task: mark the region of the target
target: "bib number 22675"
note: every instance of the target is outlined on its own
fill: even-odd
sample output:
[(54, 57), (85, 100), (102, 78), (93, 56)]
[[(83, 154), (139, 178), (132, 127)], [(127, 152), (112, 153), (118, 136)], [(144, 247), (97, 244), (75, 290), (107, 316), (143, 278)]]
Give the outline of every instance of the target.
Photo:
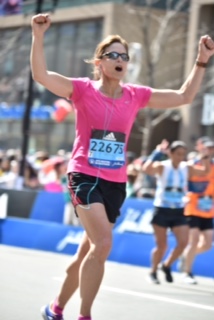
[(113, 169), (117, 169), (125, 165), (125, 151), (124, 153), (125, 145), (125, 134), (123, 133), (111, 131), (93, 130), (90, 141), (88, 159), (90, 165), (95, 167), (102, 168)]

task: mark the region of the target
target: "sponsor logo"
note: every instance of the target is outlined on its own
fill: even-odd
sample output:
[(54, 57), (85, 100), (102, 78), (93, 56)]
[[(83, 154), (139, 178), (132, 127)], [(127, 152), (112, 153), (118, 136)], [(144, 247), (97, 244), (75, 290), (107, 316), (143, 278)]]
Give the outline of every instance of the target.
[(102, 139), (107, 140), (116, 141), (116, 140), (115, 136), (113, 132), (112, 132), (108, 134)]
[(56, 249), (57, 251), (61, 251), (65, 249), (65, 247), (69, 244), (75, 244), (79, 245), (83, 236), (83, 230), (79, 231), (69, 231), (67, 235), (57, 244)]
[(153, 233), (153, 229), (151, 224), (151, 220), (153, 215), (153, 209), (148, 209), (143, 213), (139, 210), (138, 210), (131, 208), (127, 208), (126, 214), (123, 220), (115, 229), (116, 232), (121, 233), (129, 232), (140, 233), (144, 233), (151, 234)]

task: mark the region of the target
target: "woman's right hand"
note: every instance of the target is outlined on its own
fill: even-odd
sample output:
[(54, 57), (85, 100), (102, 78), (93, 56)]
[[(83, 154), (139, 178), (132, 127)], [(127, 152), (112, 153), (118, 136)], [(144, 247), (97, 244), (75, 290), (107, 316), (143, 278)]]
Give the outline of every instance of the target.
[(31, 22), (32, 30), (34, 35), (43, 35), (47, 30), (50, 26), (51, 22), (51, 20), (48, 14), (39, 14), (34, 16), (33, 15)]

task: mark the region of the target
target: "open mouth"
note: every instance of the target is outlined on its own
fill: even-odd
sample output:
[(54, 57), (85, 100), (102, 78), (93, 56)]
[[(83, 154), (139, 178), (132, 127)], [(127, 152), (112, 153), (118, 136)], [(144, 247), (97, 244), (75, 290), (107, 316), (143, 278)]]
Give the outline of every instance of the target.
[(117, 72), (121, 72), (123, 70), (121, 66), (116, 66), (115, 69)]

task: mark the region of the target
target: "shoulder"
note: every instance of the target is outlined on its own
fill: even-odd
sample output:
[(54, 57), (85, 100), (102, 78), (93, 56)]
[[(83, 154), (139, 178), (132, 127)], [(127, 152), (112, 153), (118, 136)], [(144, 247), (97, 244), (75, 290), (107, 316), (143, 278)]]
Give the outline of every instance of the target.
[(127, 83), (122, 85), (123, 87), (123, 91), (129, 94), (132, 98), (137, 108), (142, 108), (146, 107), (151, 97), (152, 93), (152, 88), (145, 86), (134, 84)]
[(129, 91), (133, 93), (143, 93), (150, 92), (150, 93), (152, 92), (152, 88), (147, 86), (140, 85), (129, 83), (125, 83), (123, 84), (122, 85), (123, 89)]
[(80, 78), (82, 77), (78, 78), (71, 78), (72, 84), (75, 86), (73, 87), (78, 86), (78, 87), (82, 86), (88, 86), (94, 81), (90, 79), (91, 78), (85, 77)]
[[(72, 101), (76, 102), (83, 97), (85, 93), (90, 91), (90, 89), (94, 89), (95, 87), (95, 83), (96, 81), (89, 79), (91, 78), (85, 77), (83, 78), (71, 78), (72, 83), (73, 87), (73, 92), (71, 97)], [(87, 92), (86, 90), (87, 88)]]

